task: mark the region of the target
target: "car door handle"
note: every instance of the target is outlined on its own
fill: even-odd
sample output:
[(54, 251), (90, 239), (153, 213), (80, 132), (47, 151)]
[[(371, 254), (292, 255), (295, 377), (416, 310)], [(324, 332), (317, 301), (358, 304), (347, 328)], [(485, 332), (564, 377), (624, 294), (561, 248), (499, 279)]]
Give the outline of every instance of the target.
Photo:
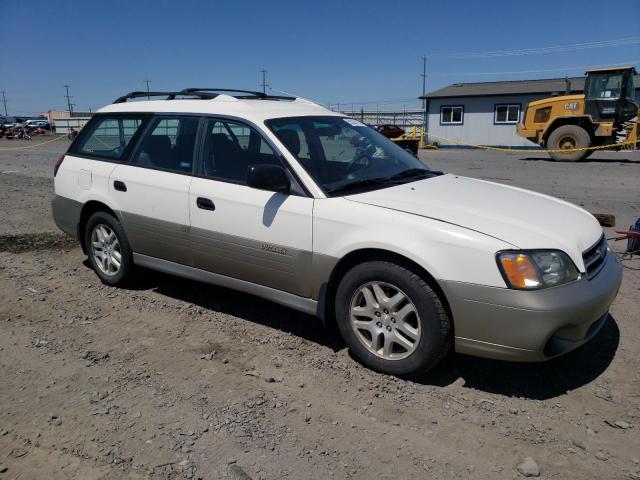
[(126, 192), (127, 190), (127, 188), (124, 182), (116, 180), (115, 182), (114, 180), (114, 189), (118, 191)]
[(198, 197), (197, 200), (197, 207), (204, 210), (208, 210), (213, 211), (215, 210), (215, 206), (212, 200), (202, 197)]

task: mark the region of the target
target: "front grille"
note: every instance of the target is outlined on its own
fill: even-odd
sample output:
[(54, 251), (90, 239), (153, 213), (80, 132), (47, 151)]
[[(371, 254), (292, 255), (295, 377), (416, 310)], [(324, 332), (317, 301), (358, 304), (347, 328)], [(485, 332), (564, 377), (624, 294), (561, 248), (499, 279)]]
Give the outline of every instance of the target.
[(604, 265), (606, 258), (608, 245), (604, 234), (598, 242), (583, 253), (583, 258), (585, 266), (587, 277), (589, 280), (597, 275)]

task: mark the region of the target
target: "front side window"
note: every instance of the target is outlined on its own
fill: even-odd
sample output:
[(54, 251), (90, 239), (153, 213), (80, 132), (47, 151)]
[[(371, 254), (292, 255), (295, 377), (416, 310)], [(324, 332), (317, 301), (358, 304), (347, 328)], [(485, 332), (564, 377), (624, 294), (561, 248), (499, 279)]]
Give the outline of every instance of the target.
[(327, 117), (305, 117), (283, 118), (268, 120), (266, 124), (290, 152), (324, 190), (329, 196), (340, 195), (368, 189), (380, 188), (434, 176), (423, 163), (373, 129), (356, 120), (335, 116)]
[(462, 106), (441, 106), (441, 114), (440, 123), (444, 125), (459, 125), (463, 123), (464, 107)]
[(208, 119), (204, 131), (204, 143), (202, 151), (202, 166), (204, 177), (244, 184), (246, 180), (247, 168), (252, 165), (263, 164), (282, 165), (279, 158), (271, 147), (255, 129), (245, 124), (225, 119)]
[(115, 117), (101, 116), (95, 118), (88, 127), (88, 131), (83, 133), (81, 137), (73, 147), (71, 153), (81, 154), (115, 160), (120, 160), (134, 135), (138, 132), (146, 121), (146, 117)]
[(629, 100), (634, 101), (635, 99), (635, 89), (636, 91), (634, 84), (634, 75), (629, 75), (629, 77), (626, 83), (625, 98)]
[(494, 115), (494, 123), (499, 124), (514, 124), (519, 121), (520, 111), (520, 104), (514, 104), (512, 105), (496, 105)]
[(199, 119), (192, 117), (160, 117), (155, 119), (142, 140), (133, 159), (133, 163), (145, 167), (187, 173), (192, 171), (193, 156)]

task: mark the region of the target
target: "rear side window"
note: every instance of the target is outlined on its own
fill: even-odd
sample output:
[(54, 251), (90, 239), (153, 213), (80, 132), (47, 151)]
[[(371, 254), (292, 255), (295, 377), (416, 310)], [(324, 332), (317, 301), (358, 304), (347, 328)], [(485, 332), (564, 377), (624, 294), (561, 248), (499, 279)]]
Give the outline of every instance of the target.
[(102, 116), (96, 118), (87, 128), (90, 130), (84, 134), (73, 147), (71, 153), (81, 154), (115, 160), (121, 160), (131, 140), (134, 136), (141, 128), (146, 121), (146, 117), (129, 117), (123, 118)]
[(192, 171), (194, 149), (199, 119), (192, 117), (162, 117), (155, 120), (141, 141), (133, 160), (133, 163), (144, 167), (188, 173)]
[(245, 183), (248, 166), (259, 164), (281, 165), (280, 160), (273, 150), (257, 131), (248, 125), (228, 120), (216, 119), (209, 119), (206, 124), (204, 132), (204, 144), (202, 154), (203, 173), (205, 177), (242, 184)]

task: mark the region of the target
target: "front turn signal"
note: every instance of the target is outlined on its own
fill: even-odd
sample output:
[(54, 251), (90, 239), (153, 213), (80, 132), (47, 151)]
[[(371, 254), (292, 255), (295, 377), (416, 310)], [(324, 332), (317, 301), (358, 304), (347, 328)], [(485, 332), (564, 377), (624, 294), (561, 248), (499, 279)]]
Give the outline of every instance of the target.
[(543, 284), (539, 271), (534, 262), (528, 255), (520, 253), (510, 252), (504, 252), (498, 255), (498, 262), (501, 268), (504, 277), (510, 287), (518, 289), (535, 289), (540, 288)]

